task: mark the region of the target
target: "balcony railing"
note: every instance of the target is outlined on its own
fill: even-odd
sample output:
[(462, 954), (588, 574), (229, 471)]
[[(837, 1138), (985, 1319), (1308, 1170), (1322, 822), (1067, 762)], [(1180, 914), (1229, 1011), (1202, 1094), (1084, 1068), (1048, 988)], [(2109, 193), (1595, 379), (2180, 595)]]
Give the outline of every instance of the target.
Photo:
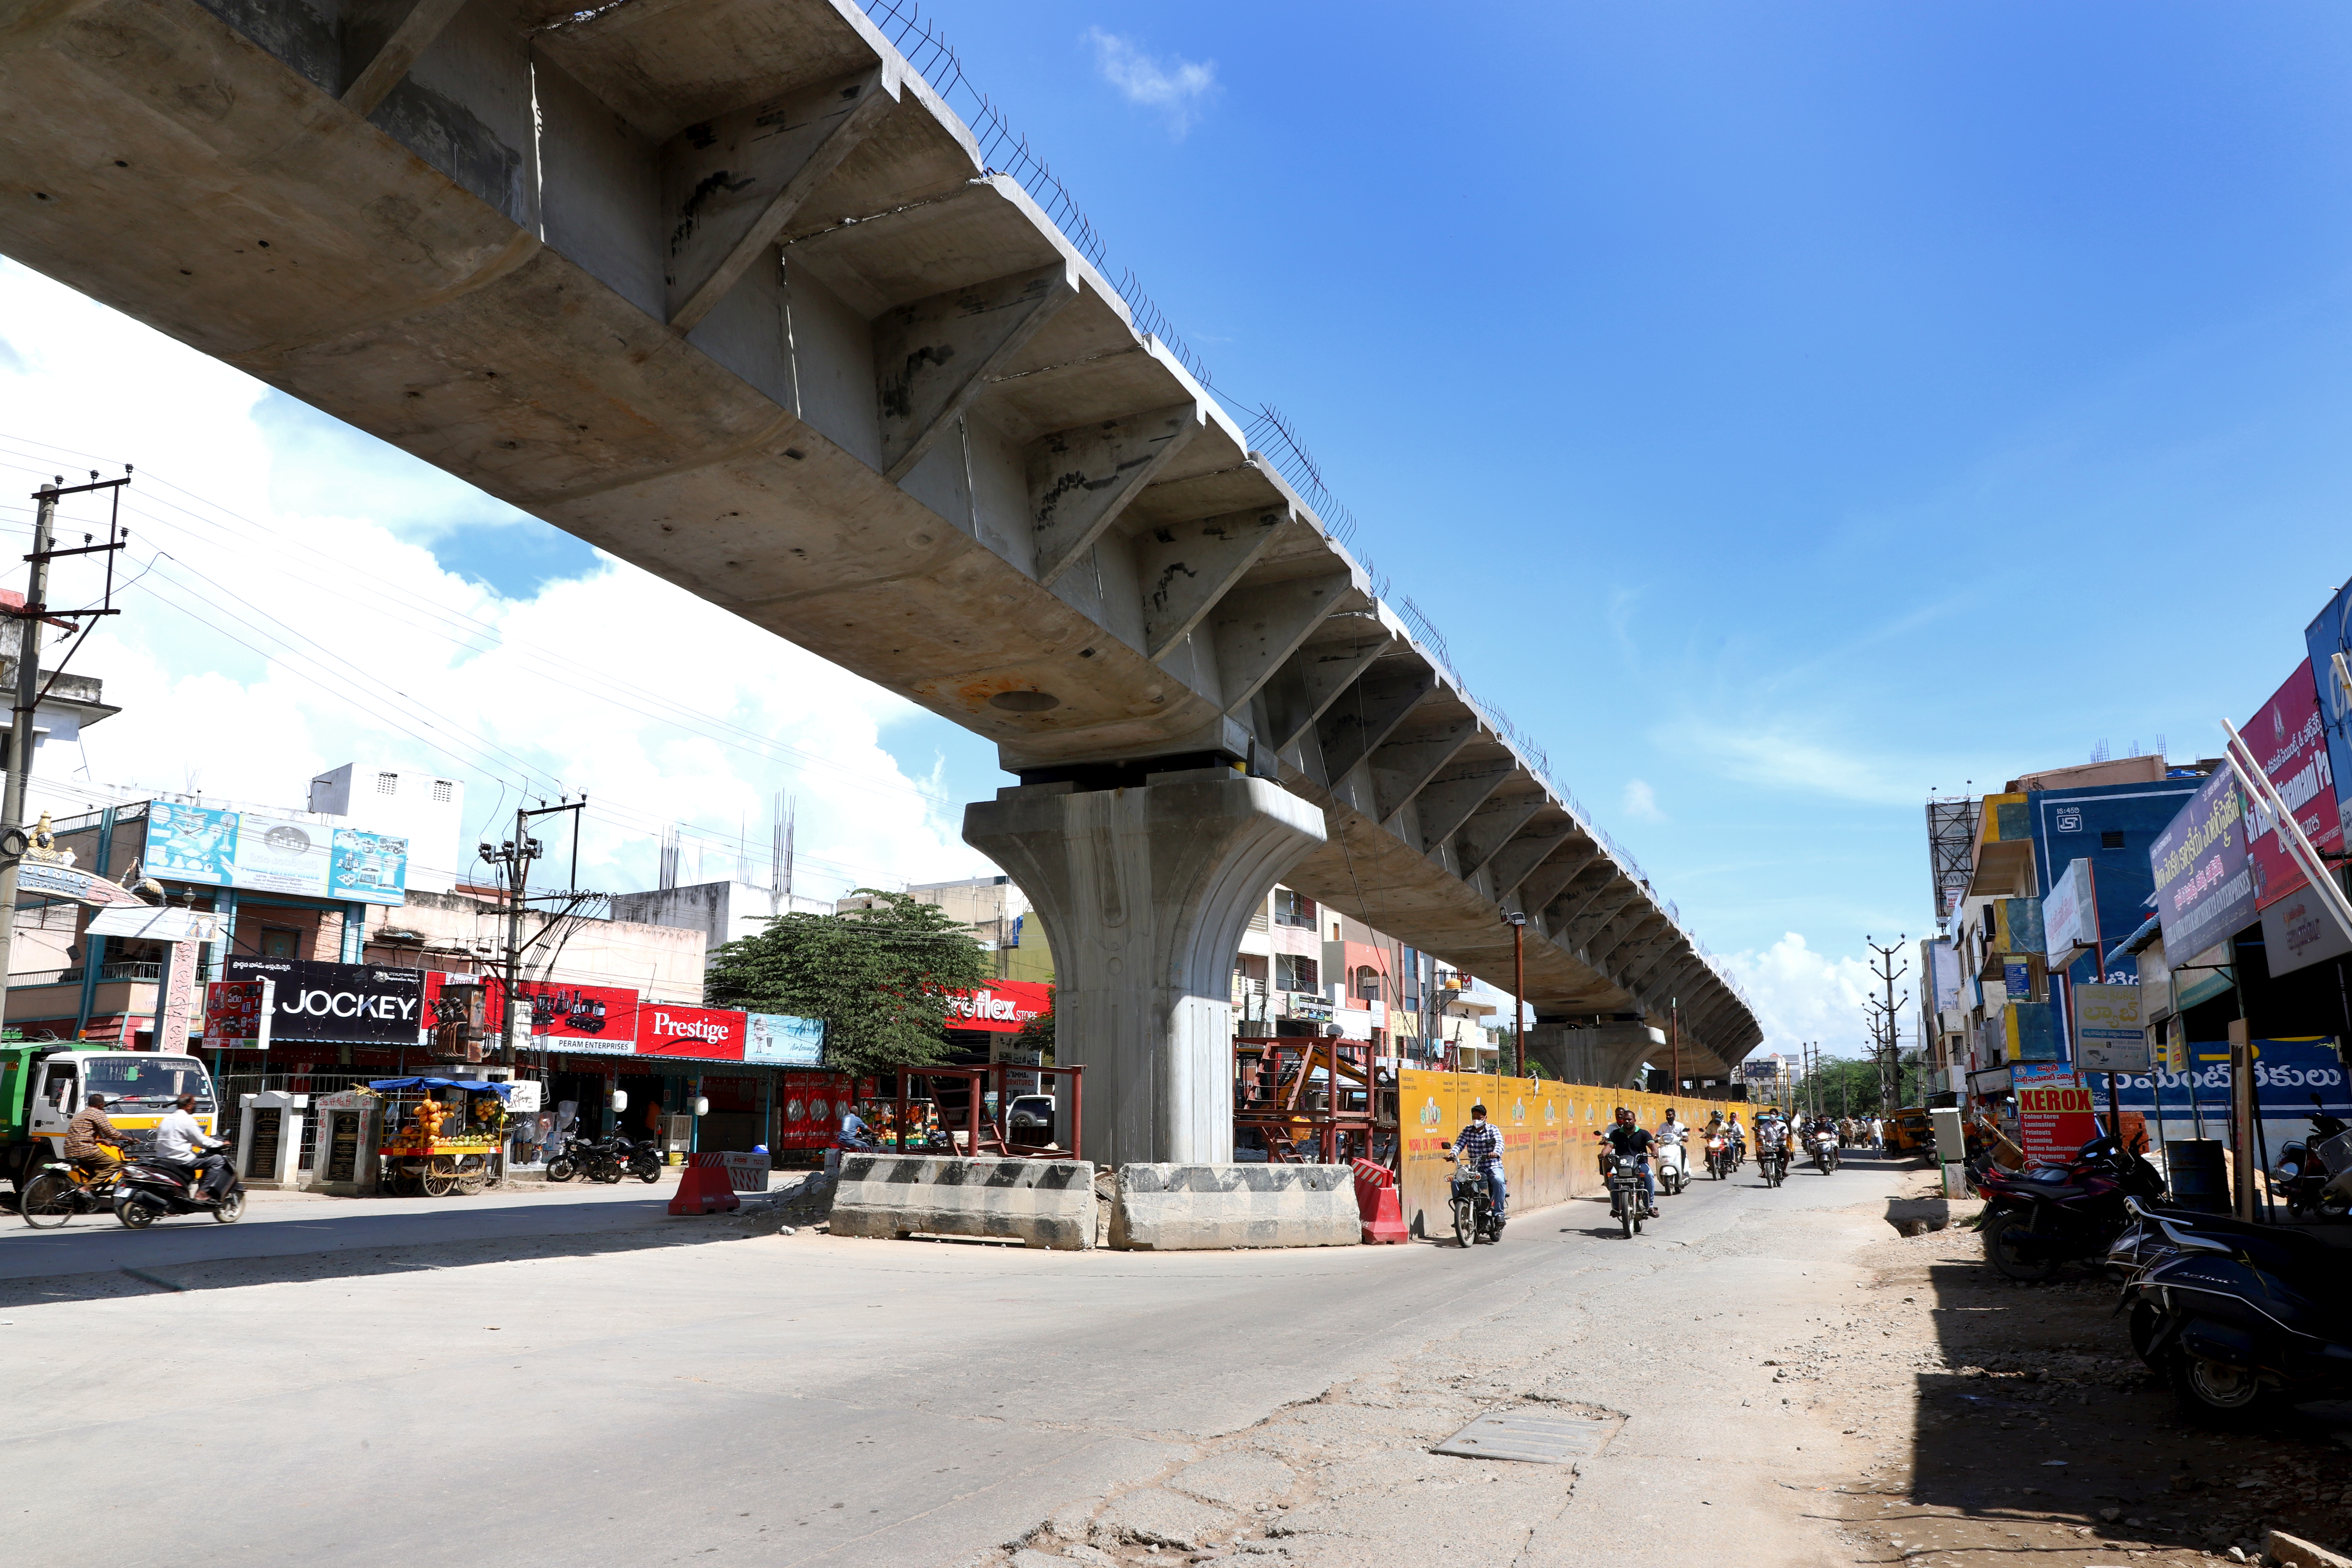
[[(100, 964), (99, 975), (100, 982), (134, 981), (157, 982), (163, 978), (163, 965), (158, 962), (114, 962)], [(8, 982), (10, 988), (80, 984), (84, 978), (85, 969), (79, 966), (68, 969), (19, 973), (10, 975)]]

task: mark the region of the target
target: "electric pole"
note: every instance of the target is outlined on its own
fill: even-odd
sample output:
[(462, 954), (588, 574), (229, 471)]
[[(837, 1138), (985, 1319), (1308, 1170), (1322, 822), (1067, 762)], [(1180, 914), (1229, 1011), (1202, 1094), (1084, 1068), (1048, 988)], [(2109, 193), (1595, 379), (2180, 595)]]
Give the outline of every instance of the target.
[[(28, 847), (26, 802), (36, 747), (35, 715), (46, 689), (39, 668), (42, 623), (56, 615), (93, 616), (119, 613), (110, 608), (111, 552), (122, 547), (111, 522), (106, 545), (93, 545), (60, 552), (52, 548), (57, 505), (61, 497), (103, 489), (117, 491), (130, 482), (127, 468), (125, 479), (100, 482), (94, 470), (89, 484), (62, 489), (62, 475), (35, 492), (36, 522), (25, 606), (8, 613), (18, 624), (16, 679), (7, 749), (5, 792), (0, 792), (0, 1022), (5, 1016), (5, 977), (9, 973), (21, 860)], [(47, 604), (50, 563), (57, 555), (109, 554), (107, 608), (77, 612), (52, 612)], [(106, 867), (92, 867), (94, 874), (104, 877)]]
[(1503, 917), (1514, 931), (1514, 1038), (1517, 1077), (1526, 1078), (1524, 990), (1524, 932), (1528, 919), (1524, 912), (1515, 911)]
[(1882, 947), (1866, 934), (1865, 946), (1877, 956), (1872, 971), (1882, 982), (1885, 992), (1874, 1043), (1878, 1058), (1882, 1106), (1888, 1113), (1897, 1108), (1899, 1084), (1897, 1080), (1899, 1036), (1897, 1030), (1900, 1005), (1910, 999), (1906, 991), (1899, 1003), (1895, 995), (1895, 983), (1908, 972), (1907, 961), (1898, 969), (1893, 960), (1907, 937), (1900, 932), (1896, 943)]

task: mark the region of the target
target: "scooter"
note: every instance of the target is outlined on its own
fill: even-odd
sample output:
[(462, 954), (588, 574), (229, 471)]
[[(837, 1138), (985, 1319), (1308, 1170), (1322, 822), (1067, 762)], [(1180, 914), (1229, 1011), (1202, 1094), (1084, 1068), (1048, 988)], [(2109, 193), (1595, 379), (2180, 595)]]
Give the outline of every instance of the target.
[(2183, 1414), (2205, 1425), (2242, 1428), (2281, 1416), (2293, 1404), (2352, 1395), (2352, 1259), (2309, 1237), (2284, 1231), (2255, 1238), (2158, 1219), (2174, 1254), (2126, 1285), (2120, 1309), (2132, 1311), (2134, 1347), (2150, 1365), (2164, 1371)]
[(2084, 1145), (2074, 1160), (2063, 1165), (2044, 1164), (2013, 1175), (1988, 1166), (1975, 1175), (1974, 1184), (1987, 1199), (1978, 1222), (1988, 1262), (2011, 1279), (2037, 1283), (2053, 1277), (2067, 1258), (2104, 1258), (2131, 1217), (2125, 1203), (2134, 1197), (2149, 1205), (2162, 1204), (2167, 1196), (2162, 1177), (2137, 1153), (2126, 1150), (2113, 1135), (2103, 1135)]
[(1686, 1148), (1681, 1141), (1663, 1140), (1655, 1143), (1654, 1168), (1656, 1187), (1661, 1195), (1678, 1194), (1686, 1189), (1690, 1178)]
[(1829, 1175), (1836, 1170), (1840, 1162), (1836, 1135), (1833, 1131), (1823, 1130), (1811, 1133), (1811, 1152), (1814, 1163), (1822, 1174)]
[(2332, 1218), (2345, 1217), (2347, 1212), (2342, 1184), (2334, 1180), (2352, 1172), (2352, 1135), (2345, 1121), (2325, 1111), (2320, 1097), (2314, 1093), (2310, 1136), (2288, 1142), (2280, 1150), (2276, 1163), (2267, 1173), (2273, 1197), (2285, 1204), (2292, 1217), (2299, 1218), (2308, 1212)]
[(199, 1169), (183, 1170), (147, 1160), (127, 1162), (117, 1179), (114, 1212), (120, 1223), (130, 1229), (147, 1229), (158, 1217), (195, 1213), (208, 1214), (216, 1223), (234, 1224), (242, 1216), (247, 1193), (232, 1161), (226, 1165), (227, 1183), (216, 1198), (205, 1195), (202, 1189), (208, 1172)]

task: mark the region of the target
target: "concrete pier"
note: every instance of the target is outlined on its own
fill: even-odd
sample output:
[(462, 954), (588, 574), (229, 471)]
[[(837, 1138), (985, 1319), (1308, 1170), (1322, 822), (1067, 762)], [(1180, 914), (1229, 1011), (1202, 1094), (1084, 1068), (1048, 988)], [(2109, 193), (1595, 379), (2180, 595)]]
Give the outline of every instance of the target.
[(1233, 1160), (1230, 996), (1233, 960), (1248, 919), (1285, 872), (1325, 840), (1321, 813), (1271, 782), (1213, 767), (1145, 775), (1142, 785), (1088, 790), (1068, 782), (1013, 786), (967, 808), (963, 837), (1007, 869), (1045, 921), (1056, 959), (1056, 1060), (1084, 1067), (1083, 1157), (1100, 1165), (1139, 1163), (1220, 1164)]

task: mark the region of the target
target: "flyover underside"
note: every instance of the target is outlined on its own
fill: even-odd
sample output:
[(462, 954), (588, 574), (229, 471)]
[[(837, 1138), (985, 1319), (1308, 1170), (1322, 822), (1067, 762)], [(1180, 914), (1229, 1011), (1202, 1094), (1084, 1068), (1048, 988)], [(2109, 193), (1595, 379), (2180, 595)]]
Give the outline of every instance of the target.
[(856, 7), (828, 0), (718, 0), (590, 8), (502, 0), (35, 0), (0, 16), (0, 250), (998, 742), (1004, 764), (1033, 784), (1064, 773), (1240, 763), (1325, 808), (1332, 842), (1295, 876), (1313, 894), (1490, 978), (1507, 973), (1506, 910), (1528, 913), (1529, 990), (1546, 1015), (1679, 1010), (1686, 1052), (1733, 1061), (1760, 1037), (1748, 1004), (1664, 906), (1370, 593), (1365, 573), (1013, 180), (986, 170), (971, 134)]

